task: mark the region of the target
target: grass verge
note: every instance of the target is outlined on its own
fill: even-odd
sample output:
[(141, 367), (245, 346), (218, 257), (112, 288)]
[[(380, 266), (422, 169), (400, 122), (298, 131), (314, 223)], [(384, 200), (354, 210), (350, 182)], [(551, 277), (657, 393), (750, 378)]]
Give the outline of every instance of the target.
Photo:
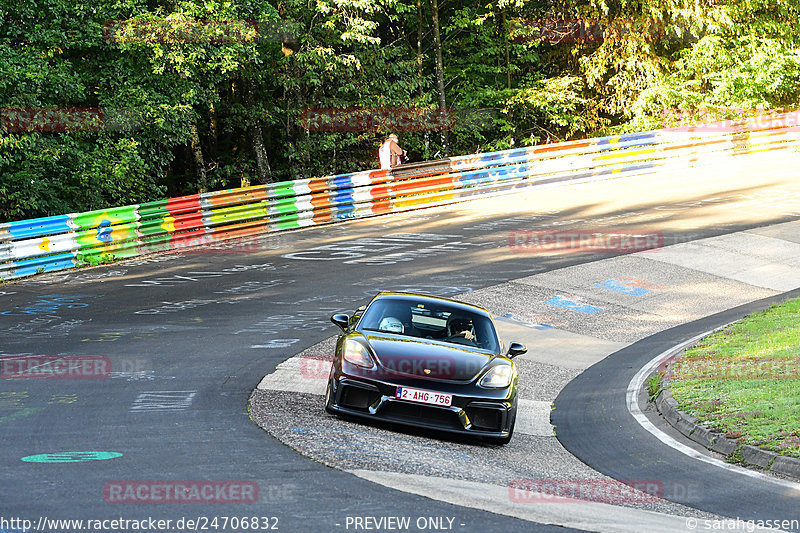
[(695, 346), (687, 350), (682, 357), (671, 363), (666, 375), (673, 396), (677, 401), (680, 409), (697, 417), (700, 422), (744, 443), (768, 449), (784, 455), (800, 458), (800, 298), (751, 315), (736, 323), (703, 339)]

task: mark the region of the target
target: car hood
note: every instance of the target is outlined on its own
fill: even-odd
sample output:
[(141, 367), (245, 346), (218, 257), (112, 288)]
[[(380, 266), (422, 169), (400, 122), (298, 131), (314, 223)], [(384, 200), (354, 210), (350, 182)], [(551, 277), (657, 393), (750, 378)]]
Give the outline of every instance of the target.
[(364, 335), (376, 358), (376, 362), (388, 376), (405, 377), (453, 381), (467, 381), (475, 379), (495, 355), (474, 349), (425, 339), (419, 339), (397, 335), (374, 334), (370, 332)]

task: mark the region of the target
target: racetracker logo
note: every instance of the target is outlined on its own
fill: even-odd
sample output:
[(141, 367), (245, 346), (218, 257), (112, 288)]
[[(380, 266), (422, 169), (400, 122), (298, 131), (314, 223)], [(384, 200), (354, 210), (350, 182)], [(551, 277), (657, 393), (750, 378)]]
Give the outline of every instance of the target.
[(258, 485), (251, 481), (112, 481), (105, 483), (103, 491), (105, 502), (113, 504), (250, 504), (258, 502)]
[(109, 358), (104, 356), (6, 356), (0, 359), (0, 378), (5, 379), (97, 379), (106, 378), (111, 375), (111, 362)]
[[(460, 373), (455, 358), (449, 356), (427, 357), (396, 356), (392, 357), (382, 356), (376, 369), (368, 369), (361, 367), (355, 367), (349, 372), (375, 379), (385, 379), (401, 377), (409, 377), (427, 379), (443, 379), (447, 380), (457, 378), (459, 373), (471, 376), (478, 372), (482, 366), (476, 365), (471, 369), (462, 368)], [(470, 364), (468, 360), (462, 364)]]
[(496, 109), (450, 109), (398, 108), (305, 108), (300, 118), (301, 127), (309, 131), (366, 131), (370, 132), (385, 131), (438, 131), (449, 130), (455, 127), (464, 127), (472, 129), (488, 129), (492, 127), (497, 117)]
[(302, 377), (306, 379), (327, 379), (330, 374), (332, 358), (321, 356), (308, 356), (301, 358), (300, 364), (300, 372)]
[(244, 238), (222, 239), (210, 234), (204, 234), (199, 236), (186, 238), (165, 243), (146, 243), (136, 248), (140, 254), (146, 254), (160, 252), (178, 252), (182, 254), (215, 255), (247, 255), (263, 251), (267, 249), (273, 249), (278, 246), (279, 238)]
[(114, 131), (130, 131), (140, 129), (143, 119), (143, 114), (140, 110), (123, 108), (68, 108), (46, 107), (40, 108), (30, 107), (28, 108), (0, 108), (0, 130), (10, 133), (40, 132), (42, 133), (109, 130)]
[(800, 123), (800, 112), (785, 112), (781, 109), (757, 110), (746, 108), (736, 108), (715, 107), (692, 109), (667, 108), (662, 111), (662, 119), (669, 132), (710, 133), (742, 133), (761, 130), (774, 130), (792, 128), (796, 130)]
[(706, 32), (702, 24), (696, 24), (686, 21), (664, 21), (653, 19), (640, 19), (618, 18), (606, 21), (594, 19), (575, 19), (551, 17), (539, 19), (513, 19), (509, 25), (509, 35), (516, 42), (527, 42), (531, 41), (555, 44), (564, 43), (593, 43), (629, 41), (658, 42), (690, 42), (700, 39)]
[(598, 479), (552, 479), (546, 480), (518, 479), (512, 481), (509, 485), (509, 497), (512, 502), (529, 504), (542, 503), (558, 503), (582, 501), (617, 504), (622, 503), (652, 503), (657, 502), (664, 497), (664, 487), (660, 481), (652, 480), (628, 480), (622, 481)]
[(107, 42), (124, 44), (129, 43), (198, 43), (221, 44), (244, 43), (263, 41), (286, 42), (295, 40), (294, 35), (282, 21), (268, 22), (260, 22), (253, 20), (219, 20), (211, 21), (155, 19), (157, 20), (115, 20), (107, 22), (104, 28), (104, 37)]
[(715, 355), (687, 358), (677, 355), (663, 360), (659, 366), (659, 371), (666, 380), (678, 379), (687, 380), (722, 381), (749, 380), (795, 380), (800, 379), (800, 359), (793, 357), (778, 357), (770, 356), (748, 359), (735, 356), (723, 356)]
[(600, 231), (582, 230), (525, 230), (513, 231), (509, 233), (509, 246), (512, 251), (530, 253), (571, 252), (613, 253), (628, 253), (661, 248), (664, 242), (663, 233), (656, 231), (634, 230), (619, 230), (605, 229)]
[[(482, 367), (479, 363), (463, 362), (458, 366), (454, 358), (447, 356), (431, 357), (394, 356), (396, 357), (380, 357), (380, 364), (376, 364), (372, 369), (352, 364), (347, 365), (347, 374), (372, 379), (386, 379), (402, 377), (409, 377), (424, 379), (455, 379), (461, 376), (474, 376)], [(309, 356), (301, 358), (300, 367), (301, 376), (306, 379), (329, 379), (332, 359), (319, 356)]]

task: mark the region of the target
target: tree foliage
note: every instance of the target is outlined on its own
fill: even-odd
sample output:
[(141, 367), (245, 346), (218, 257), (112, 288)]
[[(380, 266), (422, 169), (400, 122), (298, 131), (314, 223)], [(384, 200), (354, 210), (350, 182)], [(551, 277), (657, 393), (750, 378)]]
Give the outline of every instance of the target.
[[(447, 118), (398, 132), (413, 161), (671, 125), (676, 115), (669, 110), (691, 110), (707, 120), (750, 114), (753, 110), (795, 109), (800, 95), (800, 8), (795, 0), (492, 0), (483, 3), (466, 0), (239, 0), (114, 0), (0, 0), (0, 222), (153, 200), (185, 193), (376, 168), (378, 144), (395, 126), (380, 122), (324, 132), (308, 127), (308, 110), (335, 109), (348, 113), (415, 109), (426, 116)], [(19, 115), (40, 113), (53, 109), (67, 116), (89, 109), (103, 117), (99, 127), (54, 128), (20, 125)], [(439, 21), (443, 95), (437, 77), (433, 20)]]

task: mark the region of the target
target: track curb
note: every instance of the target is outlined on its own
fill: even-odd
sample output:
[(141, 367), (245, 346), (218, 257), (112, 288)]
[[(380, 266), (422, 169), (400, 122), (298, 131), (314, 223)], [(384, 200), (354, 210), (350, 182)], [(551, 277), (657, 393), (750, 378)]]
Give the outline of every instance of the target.
[[(678, 402), (673, 397), (669, 388), (669, 380), (662, 379), (661, 390), (655, 399), (649, 400), (668, 423), (686, 437), (710, 450), (725, 456), (727, 461), (733, 463), (739, 463), (750, 467), (783, 475), (796, 481), (800, 481), (800, 459), (781, 455), (775, 452), (750, 445), (744, 444), (738, 440), (726, 437), (722, 432), (699, 423), (697, 418), (678, 409)], [(678, 358), (689, 348), (693, 346), (702, 339), (698, 339), (689, 346), (683, 346), (677, 347), (667, 353), (666, 357), (670, 362)]]

